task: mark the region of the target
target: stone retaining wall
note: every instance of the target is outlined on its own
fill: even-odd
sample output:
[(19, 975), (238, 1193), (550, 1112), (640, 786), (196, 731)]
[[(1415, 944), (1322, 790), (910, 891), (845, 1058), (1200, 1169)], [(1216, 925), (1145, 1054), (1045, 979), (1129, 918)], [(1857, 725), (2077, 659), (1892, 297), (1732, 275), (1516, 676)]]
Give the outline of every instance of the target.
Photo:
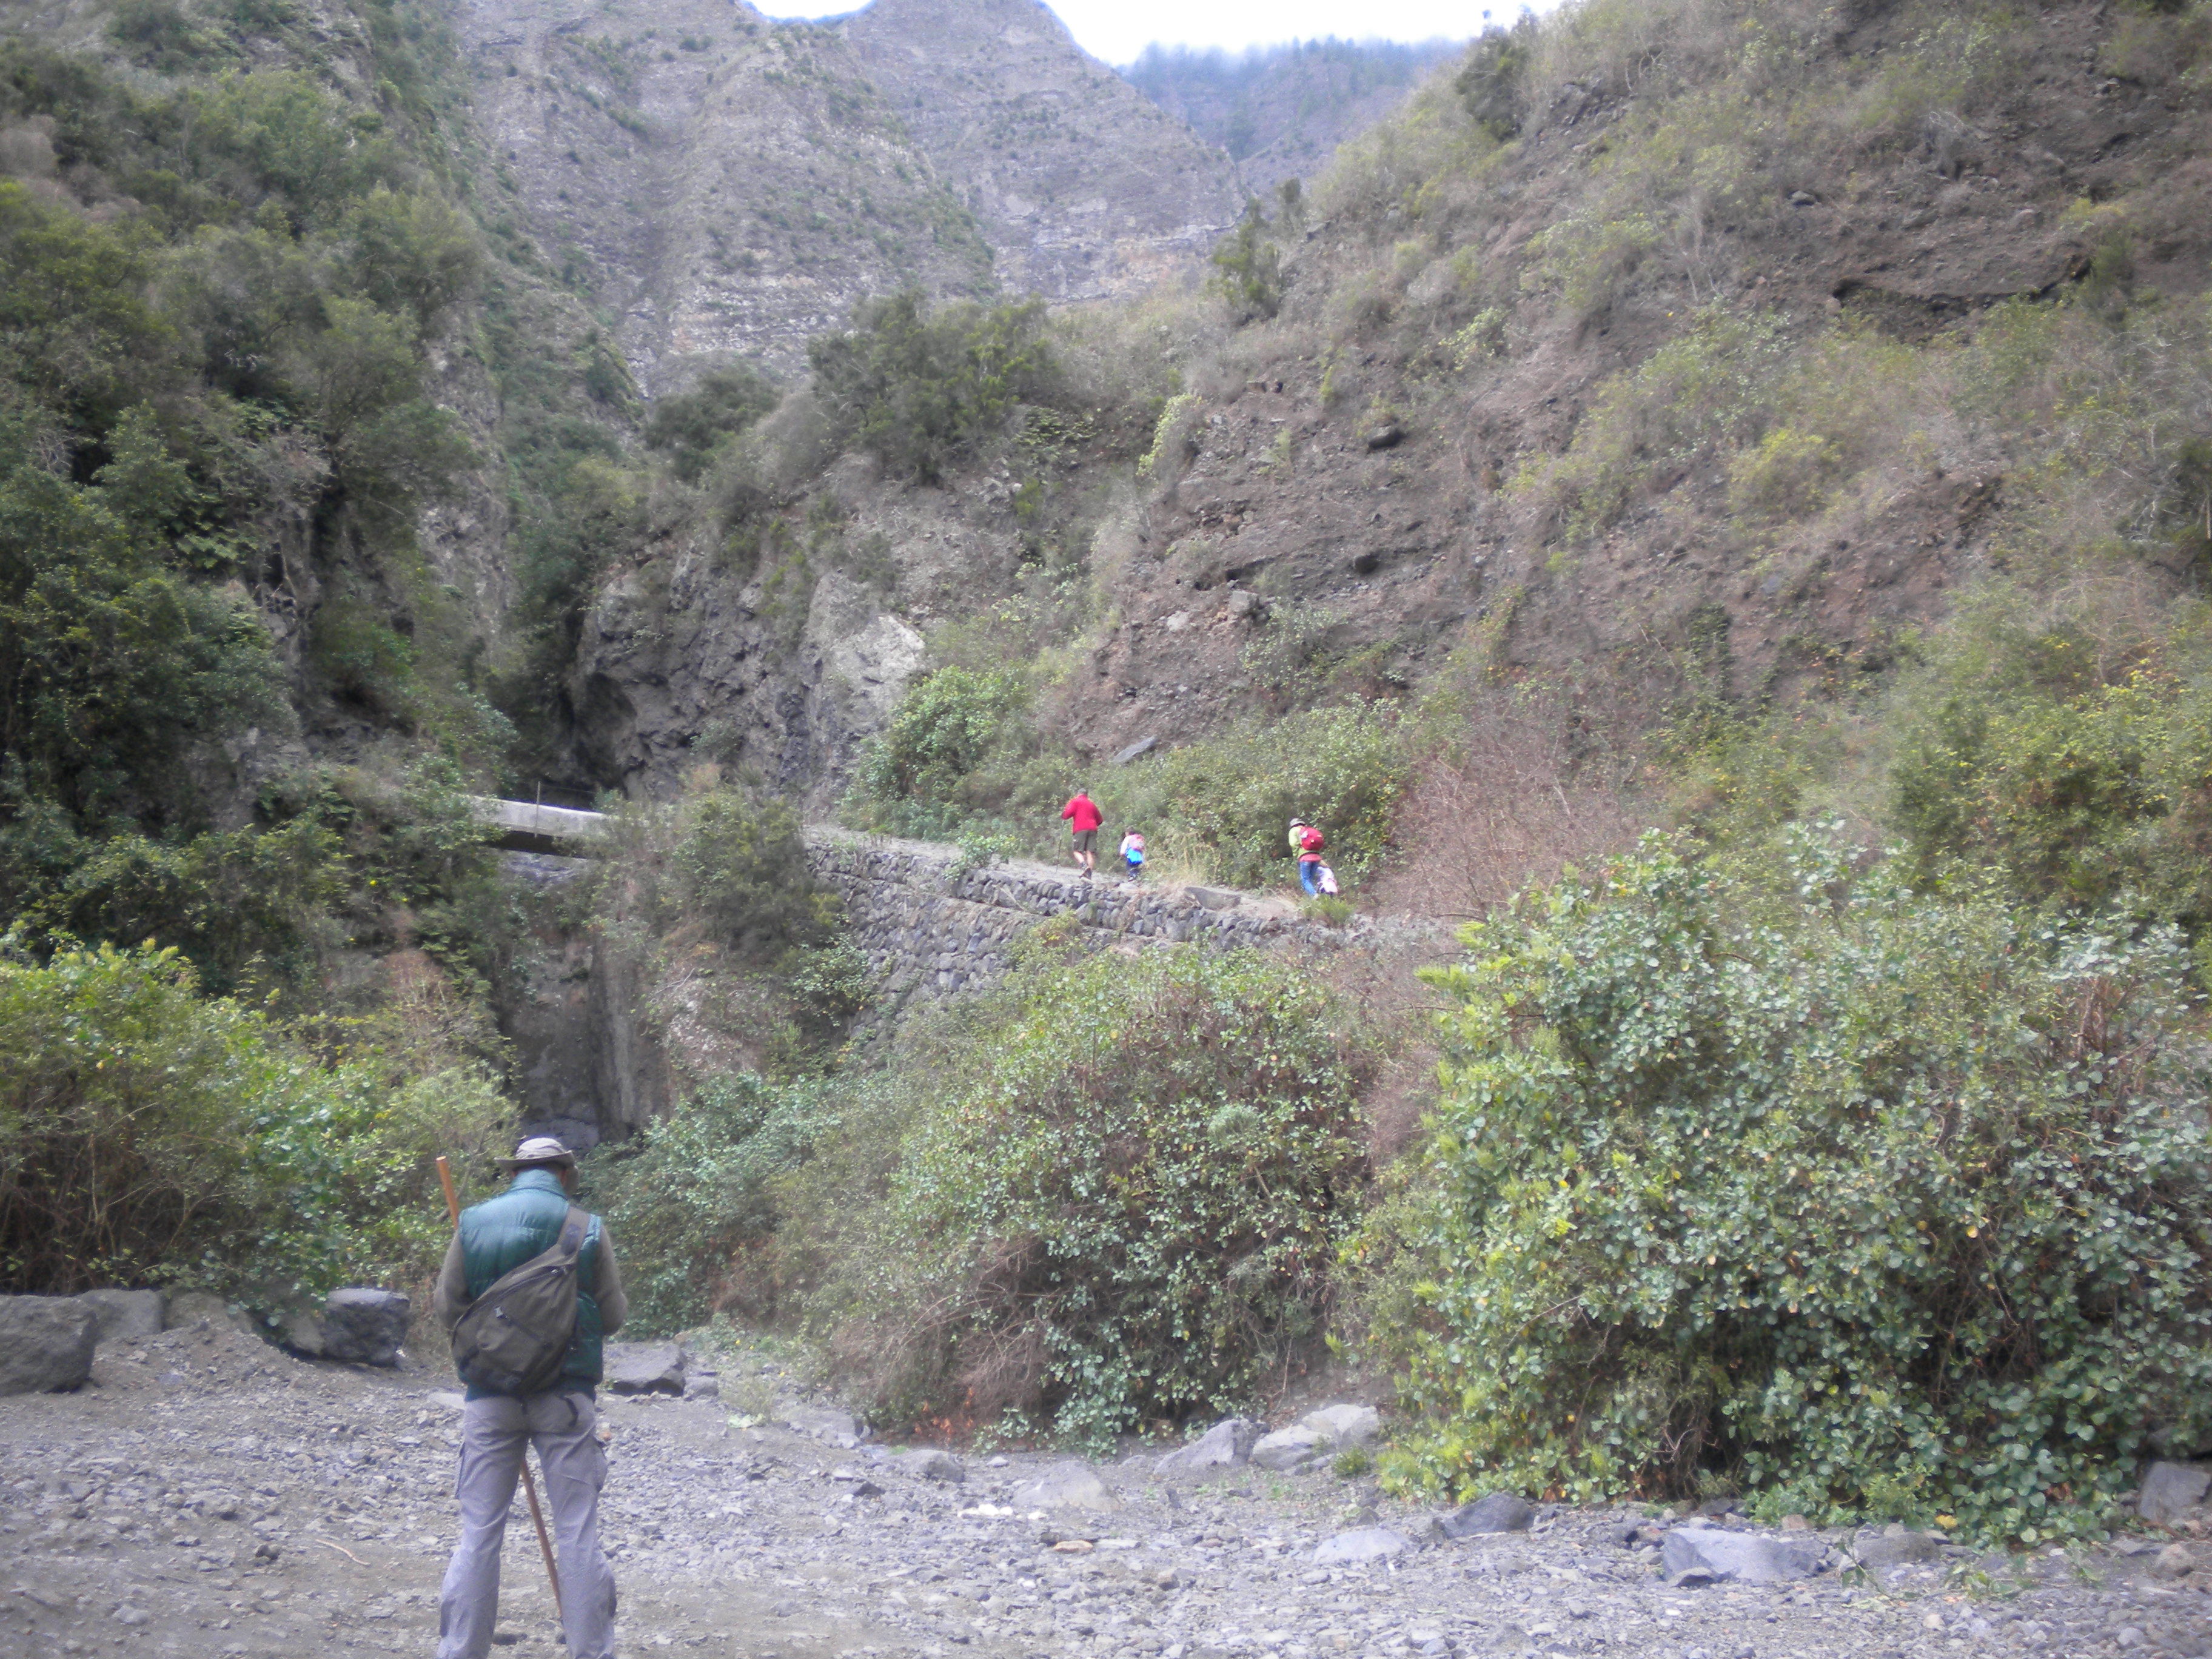
[(1099, 942), (1188, 943), (1218, 948), (1287, 943), (1330, 947), (1366, 931), (1361, 923), (1339, 930), (1306, 921), (1291, 902), (1194, 886), (1152, 887), (1102, 877), (1087, 882), (1076, 874), (1026, 861), (962, 870), (956, 850), (938, 844), (863, 836), (819, 829), (808, 831), (809, 855), (817, 877), (843, 897), (853, 939), (883, 975), (886, 1013), (920, 996), (933, 999), (994, 980), (1006, 969), (1008, 948), (1018, 934), (1040, 920), (1072, 913)]

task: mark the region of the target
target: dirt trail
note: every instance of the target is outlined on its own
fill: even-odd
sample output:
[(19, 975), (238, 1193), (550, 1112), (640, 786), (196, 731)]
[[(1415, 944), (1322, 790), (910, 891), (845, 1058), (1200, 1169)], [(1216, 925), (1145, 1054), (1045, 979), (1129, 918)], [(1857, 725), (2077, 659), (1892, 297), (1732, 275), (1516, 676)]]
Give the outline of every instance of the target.
[[(969, 1456), (963, 1482), (927, 1480), (878, 1446), (845, 1447), (742, 1419), (735, 1407), (784, 1385), (757, 1357), (722, 1369), (726, 1400), (603, 1399), (613, 1434), (605, 1528), (620, 1584), (622, 1653), (696, 1652), (738, 1659), (942, 1659), (957, 1654), (1142, 1659), (1512, 1653), (1749, 1659), (1999, 1653), (2212, 1653), (2200, 1573), (2154, 1577), (2154, 1552), (2035, 1556), (2026, 1569), (1960, 1559), (1899, 1571), (1888, 1584), (1822, 1576), (1790, 1586), (1672, 1588), (1651, 1552), (1621, 1544), (1623, 1514), (1546, 1510), (1533, 1532), (1474, 1539), (1364, 1565), (1316, 1565), (1316, 1544), (1352, 1525), (1419, 1525), (1359, 1482), (1240, 1469), (1211, 1483), (1170, 1485), (1153, 1476), (1156, 1449), (1101, 1468), (1114, 1508), (1040, 1516), (1013, 1490), (1060, 1458)], [(438, 1580), (454, 1532), (450, 1487), (459, 1419), (444, 1377), (304, 1364), (226, 1328), (205, 1326), (101, 1351), (93, 1384), (76, 1394), (0, 1399), (0, 1655), (295, 1656), (359, 1650), (432, 1654)], [(527, 1522), (510, 1528), (500, 1651), (559, 1652)]]

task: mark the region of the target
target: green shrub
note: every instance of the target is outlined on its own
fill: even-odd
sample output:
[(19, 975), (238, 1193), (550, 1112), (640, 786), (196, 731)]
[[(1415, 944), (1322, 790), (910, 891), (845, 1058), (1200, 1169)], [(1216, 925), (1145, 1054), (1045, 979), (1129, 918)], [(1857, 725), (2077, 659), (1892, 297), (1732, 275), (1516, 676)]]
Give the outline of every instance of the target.
[(56, 799), (72, 811), (101, 813), (149, 805), (139, 790), (169, 795), (172, 812), (190, 797), (185, 763), (194, 746), (259, 715), (280, 726), (285, 719), (276, 696), (279, 671), (267, 632), (242, 592), (222, 591), (180, 570), (162, 541), (117, 512), (107, 490), (79, 486), (33, 462), (37, 428), (0, 399), (0, 738), (26, 789)]
[(988, 1420), (1008, 1409), (1069, 1437), (1095, 1441), (1148, 1419), (1220, 1412), (1251, 1400), (1287, 1346), (1313, 1335), (1326, 1309), (1334, 1253), (1357, 1220), (1365, 1171), (1358, 1059), (1342, 1036), (1342, 1018), (1308, 975), (1257, 956), (1182, 952), (1038, 962), (1009, 995), (1010, 1012), (975, 1058), (978, 1075), (933, 1099), (904, 1146), (878, 1250), (846, 1265), (884, 1397), (896, 1410)]
[(12, 1058), (0, 1080), (0, 1283), (15, 1291), (68, 1291), (94, 1285), (186, 1280), (274, 1298), (295, 1284), (319, 1291), (360, 1277), (419, 1277), (433, 1266), (448, 1231), (431, 1160), (445, 1152), (471, 1181), (485, 1174), (510, 1112), (484, 1074), (464, 1067), (409, 1078), (370, 1058), (327, 1066), (291, 1043), (259, 1013), (230, 1000), (200, 997), (191, 969), (170, 950), (61, 950), (44, 966), (0, 956), (0, 1050)]
[(641, 1334), (669, 1334), (703, 1323), (714, 1313), (726, 1279), (742, 1254), (762, 1242), (777, 1223), (769, 1182), (802, 1158), (827, 1123), (818, 1089), (774, 1086), (749, 1073), (717, 1077), (628, 1140), (602, 1147), (585, 1161), (585, 1183), (591, 1201), (603, 1206), (622, 1261), (624, 1281)]
[(1936, 878), (1953, 859), (1999, 867), (2027, 901), (2099, 908), (2117, 905), (2203, 929), (2212, 908), (2212, 661), (2207, 661), (2205, 617), (2185, 611), (2165, 635), (2119, 655), (2078, 624), (1968, 626), (1917, 704), (1892, 773), (1893, 820), (1905, 832), (1923, 877)]
[(1248, 888), (1296, 878), (1286, 836), (1289, 819), (1298, 816), (1322, 827), (1331, 866), (1346, 884), (1373, 872), (1390, 844), (1394, 816), (1410, 773), (1395, 719), (1387, 707), (1355, 702), (1249, 725), (1133, 765), (1116, 777), (1108, 802), (1114, 821), (1144, 826), (1156, 858), (1187, 864), (1214, 879)]
[(1517, 137), (1522, 128), (1521, 102), (1522, 87), (1540, 27), (1533, 15), (1524, 15), (1512, 28), (1486, 27), (1471, 49), (1453, 84), (1476, 125), (1500, 144)]
[(1757, 445), (1741, 453), (1729, 473), (1729, 505), (1737, 514), (1755, 517), (1785, 518), (1811, 514), (1823, 504), (1838, 467), (1838, 447), (1821, 434), (1779, 427), (1769, 431)]
[(1040, 400), (1052, 379), (1052, 359), (1042, 337), (1042, 302), (987, 307), (967, 303), (942, 307), (933, 314), (920, 293), (909, 291), (857, 307), (851, 330), (811, 341), (808, 354), (817, 393), (844, 439), (873, 453), (889, 471), (934, 483), (955, 459), (1001, 430), (1018, 404)]
[(1212, 283), (1241, 322), (1273, 318), (1281, 308), (1282, 293), (1279, 250), (1268, 234), (1269, 227), (1260, 201), (1251, 198), (1235, 230), (1216, 248), (1210, 258), (1217, 274)]
[(842, 917), (836, 896), (818, 885), (811, 874), (797, 814), (782, 801), (755, 802), (732, 790), (714, 790), (685, 803), (673, 860), (685, 915), (704, 922), (742, 955), (762, 959), (792, 946), (818, 946), (825, 942)]
[(597, 925), (642, 951), (708, 943), (727, 950), (744, 965), (757, 968), (775, 962), (787, 952), (821, 949), (833, 944), (842, 915), (835, 894), (818, 884), (808, 862), (799, 819), (787, 803), (713, 784), (668, 803), (629, 803), (613, 815), (607, 849), (595, 878)]
[(1925, 1477), (1925, 1498), (1972, 1535), (2027, 1540), (2102, 1527), (2155, 1426), (2192, 1445), (2212, 1430), (2206, 1267), (2212, 1257), (2204, 1063), (2186, 1030), (2185, 956), (2172, 932), (2027, 927), (1984, 892), (1924, 896), (1889, 865), (1859, 874), (1841, 847), (1802, 832), (1757, 879), (1705, 875), (1657, 842), (1593, 880), (1568, 882), (1468, 933), (1469, 960), (1434, 978), (1454, 998), (1442, 1098), (1414, 1184), (1369, 1243), (1398, 1252), (1378, 1319), (1408, 1410), (1426, 1421), (1392, 1464), (1398, 1481), (1471, 1491), (1513, 1483), (1571, 1496), (1687, 1494), (1710, 1472), (1755, 1492), (1780, 1489), (1818, 1522), (1879, 1510), (1895, 1495), (1884, 1480)]
[(863, 751), (854, 791), (843, 805), (847, 819), (858, 826), (909, 836), (968, 840), (1001, 856), (1040, 850), (1058, 828), (1056, 814), (1079, 780), (1076, 757), (1045, 738), (1033, 721), (1031, 677), (1012, 671), (955, 667), (937, 669), (911, 686), (892, 719)]
[(746, 428), (775, 407), (778, 397), (773, 383), (749, 364), (737, 362), (710, 368), (687, 391), (657, 398), (644, 435), (648, 447), (667, 453), (676, 474), (688, 483), (696, 482), (705, 471), (717, 446), (726, 438)]
[(954, 800), (959, 787), (1002, 741), (1009, 726), (1026, 720), (1030, 699), (1022, 680), (1012, 672), (979, 672), (949, 666), (927, 675), (909, 690), (895, 715), (867, 751), (861, 774), (866, 787), (880, 799)]
[(1670, 483), (1685, 470), (1759, 437), (1770, 414), (1771, 389), (1790, 357), (1780, 318), (1709, 308), (1700, 313), (1687, 332), (1663, 344), (1641, 364), (1602, 383), (1566, 454), (1555, 461), (1531, 461), (1512, 482), (1516, 491), (1542, 491), (1555, 506), (1568, 536), (1581, 540), (1601, 532), (1619, 518), (1638, 489), (1651, 483)]
[(337, 837), (317, 819), (301, 819), (270, 829), (204, 833), (179, 844), (126, 834), (89, 843), (72, 841), (67, 868), (53, 871), (49, 884), (15, 883), (0, 874), (0, 896), (15, 900), (15, 919), (29, 932), (125, 940), (155, 939), (177, 947), (191, 961), (202, 981), (227, 993), (255, 981), (298, 984), (310, 971), (319, 918), (339, 896), (344, 878)]

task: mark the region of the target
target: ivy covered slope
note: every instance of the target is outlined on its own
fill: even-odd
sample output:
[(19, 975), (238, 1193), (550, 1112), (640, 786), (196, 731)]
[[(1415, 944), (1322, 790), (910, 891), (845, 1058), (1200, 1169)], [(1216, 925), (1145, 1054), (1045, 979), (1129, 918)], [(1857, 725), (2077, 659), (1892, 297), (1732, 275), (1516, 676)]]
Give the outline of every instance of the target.
[[(463, 792), (497, 783), (515, 733), (493, 696), (529, 671), (508, 546), (543, 548), (574, 469), (615, 449), (629, 416), (622, 368), (475, 183), (477, 158), (434, 13), (410, 6), (273, 3), (222, 8), (149, 3), (77, 9), (0, 38), (0, 944), (13, 1055), (0, 1110), (9, 1148), (0, 1176), (0, 1283), (55, 1288), (154, 1272), (203, 1273), (271, 1298), (296, 1279), (413, 1267), (421, 1241), (368, 1225), (392, 1195), (349, 1151), (405, 1146), (392, 1178), (418, 1189), (441, 1142), (468, 1159), (507, 1114), (486, 990), (507, 938), (506, 906)], [(92, 1081), (64, 1062), (82, 1044), (113, 1049), (106, 1078)], [(41, 1230), (85, 1205), (112, 1212), (90, 1231)], [(232, 1249), (275, 1210), (296, 1210), (262, 1247)]]
[[(500, 320), (529, 279), (488, 249), (465, 185), (465, 154), (428, 14), (380, 7), (321, 17), (280, 7), (233, 16), (144, 6), (0, 45), (0, 118), (6, 122), (0, 230), (8, 343), (0, 573), (6, 643), (0, 664), (0, 908), (51, 924), (90, 926), (111, 882), (89, 871), (272, 857), (264, 838), (313, 815), (304, 736), (318, 757), (361, 761), (379, 749), (478, 769), (497, 763), (513, 733), (484, 696), (509, 583), (477, 536), (440, 538), (441, 508), (500, 529), (512, 494), (488, 471), (509, 433), (489, 419), (495, 376), (544, 377), (543, 336), (521, 352)], [(313, 836), (291, 830), (292, 865), (313, 862)]]

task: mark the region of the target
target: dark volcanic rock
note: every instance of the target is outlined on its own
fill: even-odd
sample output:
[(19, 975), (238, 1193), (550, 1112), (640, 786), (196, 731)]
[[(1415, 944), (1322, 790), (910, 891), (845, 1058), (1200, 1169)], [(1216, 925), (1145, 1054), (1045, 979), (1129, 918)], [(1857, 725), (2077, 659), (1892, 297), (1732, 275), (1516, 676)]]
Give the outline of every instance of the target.
[(1206, 1473), (1242, 1465), (1249, 1462), (1252, 1449), (1265, 1431), (1263, 1425), (1245, 1418), (1230, 1418), (1214, 1425), (1200, 1438), (1161, 1457), (1154, 1468), (1162, 1475)]
[(399, 1293), (372, 1288), (348, 1288), (333, 1292), (325, 1304), (321, 1317), (322, 1356), (342, 1362), (390, 1367), (395, 1364), (412, 1315), (410, 1298)]
[(93, 1312), (98, 1343), (122, 1340), (137, 1340), (158, 1335), (165, 1327), (161, 1293), (153, 1290), (102, 1289), (82, 1293), (76, 1299)]
[(2153, 1463), (2145, 1474), (2136, 1504), (2138, 1517), (2150, 1525), (2166, 1525), (2203, 1499), (2209, 1489), (2212, 1489), (2212, 1472), (2192, 1466), (2160, 1462)]
[(1536, 1514), (1533, 1507), (1516, 1494), (1498, 1491), (1437, 1517), (1437, 1528), (1447, 1538), (1458, 1539), (1483, 1534), (1528, 1530)]
[(1814, 1537), (1775, 1538), (1710, 1527), (1681, 1527), (1668, 1532), (1661, 1549), (1664, 1570), (1679, 1582), (1730, 1581), (1757, 1584), (1776, 1583), (1809, 1577), (1819, 1571), (1826, 1554), (1826, 1544)]
[(673, 1343), (631, 1344), (611, 1342), (605, 1346), (604, 1387), (618, 1395), (659, 1393), (680, 1395), (685, 1391), (686, 1358), (681, 1348)]
[(93, 1310), (76, 1297), (0, 1297), (0, 1395), (75, 1389), (89, 1376), (98, 1328)]

